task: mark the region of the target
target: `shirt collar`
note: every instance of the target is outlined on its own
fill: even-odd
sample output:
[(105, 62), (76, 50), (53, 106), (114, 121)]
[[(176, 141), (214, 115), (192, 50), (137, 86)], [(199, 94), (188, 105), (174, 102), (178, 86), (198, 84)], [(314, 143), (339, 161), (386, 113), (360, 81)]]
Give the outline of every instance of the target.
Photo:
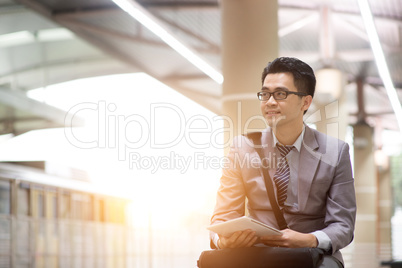
[[(303, 124), (302, 132), (301, 133), (294, 143), (293, 145), (298, 151), (299, 152), (300, 152), (303, 139), (305, 131), (305, 125)], [(275, 132), (272, 132), (273, 136), (274, 143), (275, 145), (279, 143), (280, 144), (282, 145), (277, 139), (274, 133)]]

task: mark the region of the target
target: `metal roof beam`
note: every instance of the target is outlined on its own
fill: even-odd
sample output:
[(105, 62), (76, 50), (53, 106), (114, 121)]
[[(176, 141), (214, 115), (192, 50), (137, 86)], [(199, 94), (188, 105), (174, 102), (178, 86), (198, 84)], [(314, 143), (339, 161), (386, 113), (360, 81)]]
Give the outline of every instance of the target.
[(280, 28), (278, 31), (278, 35), (279, 37), (283, 37), (292, 33), (298, 30), (315, 21), (318, 19), (318, 14), (314, 13), (312, 14), (307, 16), (292, 23)]
[[(159, 17), (160, 20), (173, 27), (192, 37), (205, 44), (209, 47), (211, 52), (220, 53), (220, 48), (215, 44), (211, 42), (202, 36), (194, 33), (194, 30), (187, 29), (168, 19)], [(201, 51), (200, 50), (196, 48), (197, 51)]]
[(219, 7), (219, 5), (218, 1), (209, 1), (211, 2), (203, 1), (175, 1), (171, 2), (165, 1), (139, 1), (137, 0), (138, 3), (147, 8), (149, 7), (156, 8), (187, 8), (185, 9), (192, 8), (198, 8), (196, 9), (203, 8), (215, 8)]
[(69, 19), (86, 18), (86, 19), (103, 15), (113, 15), (114, 13), (119, 14), (125, 14), (123, 13), (122, 13), (121, 9), (116, 6), (112, 7), (106, 7), (108, 8), (102, 7), (93, 9), (79, 10), (75, 11), (59, 12), (56, 13), (52, 16), (57, 20), (65, 20)]
[(49, 18), (51, 18), (52, 14), (52, 12), (49, 8), (42, 4), (34, 0), (13, 0), (16, 2), (24, 5), (45, 16)]
[[(0, 85), (9, 84), (13, 79), (13, 77), (35, 71), (35, 70), (55, 68), (63, 66), (72, 65), (78, 63), (85, 63), (104, 64), (108, 63), (108, 58), (96, 56), (92, 56), (90, 57), (82, 57), (63, 60), (49, 61), (42, 63), (35, 64), (18, 69), (13, 70), (7, 73), (0, 73)], [(78, 78), (82, 77), (76, 76)]]
[(11, 4), (7, 5), (1, 5), (0, 8), (0, 15), (4, 15), (14, 13), (26, 12), (27, 10), (25, 6), (18, 4)]
[[(352, 33), (358, 37), (369, 43), (370, 43), (370, 41), (366, 31), (365, 30), (360, 28), (353, 23), (347, 20), (341, 16), (336, 16), (336, 19), (337, 23), (343, 24), (343, 28), (348, 31)], [(388, 52), (393, 50), (391, 47), (386, 45), (387, 44), (382, 44), (383, 49)]]
[(342, 60), (340, 61), (349, 62), (364, 62), (373, 61), (374, 57), (373, 53), (371, 49), (354, 49), (350, 50), (340, 51), (336, 52), (336, 58)]
[[(51, 121), (60, 125), (64, 126), (65, 120), (66, 112), (44, 103), (35, 100), (28, 97), (22, 92), (16, 90), (12, 90), (3, 86), (0, 86), (0, 102), (11, 107), (28, 112), (34, 115)], [(77, 117), (75, 123), (81, 124), (84, 122)]]
[(292, 56), (300, 59), (309, 63), (312, 63), (320, 61), (321, 58), (319, 52), (317, 51), (297, 51), (288, 50), (284, 51), (280, 51), (279, 56), (287, 56), (292, 55)]

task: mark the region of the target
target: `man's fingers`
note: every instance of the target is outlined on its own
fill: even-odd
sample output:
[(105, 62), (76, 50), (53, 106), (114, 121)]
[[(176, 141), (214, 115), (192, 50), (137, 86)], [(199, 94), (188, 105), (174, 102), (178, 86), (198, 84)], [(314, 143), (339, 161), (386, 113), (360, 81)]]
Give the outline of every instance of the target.
[(256, 235), (255, 237), (255, 232), (251, 230), (246, 230), (244, 231), (239, 231), (234, 233), (229, 237), (220, 237), (220, 247), (223, 248), (229, 248), (248, 247), (250, 244), (253, 245), (257, 239)]
[(272, 236), (265, 236), (260, 238), (260, 241), (266, 245), (269, 246), (274, 247), (278, 247), (278, 246), (282, 247), (284, 246), (285, 238), (283, 235), (279, 236), (274, 235)]
[(255, 232), (251, 230), (245, 230), (247, 231), (243, 231), (241, 235), (237, 238), (236, 243), (236, 247), (245, 247), (253, 240), (255, 236)]
[(221, 248), (231, 248), (236, 247), (236, 242), (239, 237), (242, 233), (241, 231), (238, 231), (234, 233), (229, 237), (226, 237), (220, 236), (220, 244)]
[(236, 247), (236, 242), (240, 239), (241, 239), (243, 232), (239, 231), (237, 233), (236, 231), (233, 235), (232, 234), (228, 240), (228, 242), (231, 246), (232, 247)]
[(263, 236), (262, 235), (261, 240), (266, 240), (279, 241), (284, 239), (284, 235), (283, 234), (281, 235), (275, 235)]
[(257, 242), (258, 238), (257, 236), (254, 236), (251, 240), (246, 246), (247, 247), (251, 247), (252, 246)]

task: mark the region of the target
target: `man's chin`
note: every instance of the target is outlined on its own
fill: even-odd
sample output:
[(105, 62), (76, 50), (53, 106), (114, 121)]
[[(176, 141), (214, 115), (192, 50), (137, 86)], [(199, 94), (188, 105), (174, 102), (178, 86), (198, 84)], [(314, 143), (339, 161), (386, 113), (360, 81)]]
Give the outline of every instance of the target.
[(269, 127), (273, 128), (278, 127), (281, 123), (282, 119), (283, 120), (282, 116), (281, 118), (277, 118), (271, 117), (270, 118), (266, 118), (266, 121)]

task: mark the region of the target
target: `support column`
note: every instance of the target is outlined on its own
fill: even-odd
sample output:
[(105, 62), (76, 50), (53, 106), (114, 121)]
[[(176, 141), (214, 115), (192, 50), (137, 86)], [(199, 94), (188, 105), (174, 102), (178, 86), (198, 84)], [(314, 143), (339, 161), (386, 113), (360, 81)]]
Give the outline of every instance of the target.
[(377, 172), (374, 159), (373, 129), (365, 123), (360, 123), (354, 126), (354, 170), (356, 194), (357, 206), (357, 214), (354, 244), (353, 263), (353, 267), (377, 268), (379, 261), (377, 255), (377, 222), (378, 218), (377, 211)]
[(389, 159), (387, 155), (380, 149), (375, 152), (375, 159), (377, 167), (378, 208), (378, 239), (378, 246), (377, 250), (380, 258), (383, 261), (392, 260), (392, 249), (391, 226), (391, 220), (393, 213), (392, 199), (391, 176), (389, 165)]
[(320, 110), (319, 113), (320, 117), (315, 123), (318, 131), (342, 140), (345, 140), (348, 123), (348, 111), (346, 95), (344, 92), (345, 81), (343, 73), (340, 70), (328, 68), (319, 70), (315, 73), (317, 82), (316, 87), (316, 91), (314, 99), (314, 104)]
[(256, 93), (262, 88), (261, 79), (262, 70), (268, 62), (274, 60), (278, 55), (279, 48), (278, 27), (278, 5), (277, 0), (221, 0), (222, 23), (222, 67), (224, 79), (222, 93), (222, 114), (227, 117), (225, 128), (231, 130), (225, 132), (225, 143), (229, 145), (234, 136), (257, 129), (265, 128), (265, 121), (262, 116), (260, 110), (260, 104), (257, 98)]

